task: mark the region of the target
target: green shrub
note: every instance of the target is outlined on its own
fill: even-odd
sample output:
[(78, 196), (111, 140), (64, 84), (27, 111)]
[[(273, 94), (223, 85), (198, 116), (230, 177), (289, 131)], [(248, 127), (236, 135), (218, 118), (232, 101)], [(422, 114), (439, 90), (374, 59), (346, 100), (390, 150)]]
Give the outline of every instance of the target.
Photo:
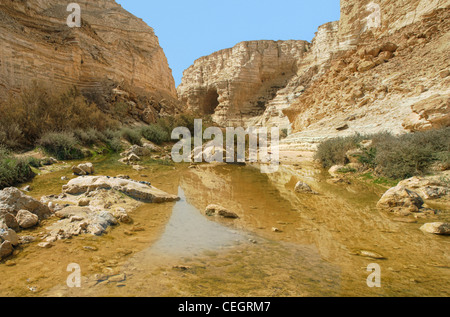
[(445, 163), (446, 157), (446, 153), (450, 153), (450, 128), (420, 132), (396, 136), (383, 135), (375, 137), (373, 146), (377, 149), (375, 161), (376, 169), (378, 173), (387, 177), (396, 179), (407, 178), (417, 175), (424, 174), (431, 166), (435, 162), (441, 160)]
[(42, 148), (46, 152), (51, 155), (56, 157), (58, 160), (77, 159), (83, 158), (83, 155), (81, 151), (78, 147), (78, 143), (73, 133), (65, 132), (51, 132), (42, 136), (38, 143)]
[[(358, 135), (344, 138), (338, 138), (325, 141), (319, 147), (316, 157), (325, 168), (339, 164), (343, 165), (349, 162), (346, 157), (347, 150), (360, 148), (364, 153), (357, 158), (366, 168), (373, 168), (378, 175), (394, 179), (402, 179), (426, 173), (434, 163), (438, 162), (446, 167), (450, 166), (450, 128), (441, 129), (407, 134), (396, 136), (386, 132), (363, 137)], [(372, 145), (368, 148), (363, 148), (359, 143), (365, 139), (372, 139)]]
[(133, 145), (137, 145), (142, 146), (141, 138), (142, 138), (141, 134), (138, 129), (133, 129), (128, 127), (121, 129), (121, 136)]
[[(79, 129), (86, 131), (90, 129), (94, 129), (102, 131), (108, 128), (115, 127), (117, 123), (104, 113), (94, 104), (88, 102), (78, 89), (74, 88), (63, 91), (55, 90), (38, 83), (35, 83), (27, 89), (26, 89), (19, 95), (11, 95), (9, 99), (0, 103), (0, 143), (4, 144), (13, 149), (22, 149), (34, 147), (39, 139), (46, 133), (54, 131), (73, 131)], [(82, 135), (83, 139), (87, 140), (86, 136)]]
[(20, 183), (26, 182), (35, 176), (34, 172), (31, 169), (26, 159), (17, 159), (11, 156), (7, 155), (6, 156), (4, 152), (0, 154), (0, 190), (9, 187), (14, 186)]
[(348, 163), (348, 160), (345, 154), (350, 150), (357, 148), (358, 144), (365, 138), (359, 135), (355, 135), (353, 136), (345, 137), (341, 137), (327, 140), (320, 144), (316, 153), (315, 158), (321, 163), (324, 168), (329, 168), (335, 165), (344, 165)]
[(120, 153), (123, 149), (121, 139), (117, 137), (112, 139), (111, 139), (107, 142), (110, 149), (111, 150), (116, 153)]
[(151, 126), (146, 126), (141, 129), (141, 133), (144, 138), (154, 143), (159, 145), (165, 142), (169, 142), (171, 139), (171, 135), (162, 127), (158, 125), (149, 125)]

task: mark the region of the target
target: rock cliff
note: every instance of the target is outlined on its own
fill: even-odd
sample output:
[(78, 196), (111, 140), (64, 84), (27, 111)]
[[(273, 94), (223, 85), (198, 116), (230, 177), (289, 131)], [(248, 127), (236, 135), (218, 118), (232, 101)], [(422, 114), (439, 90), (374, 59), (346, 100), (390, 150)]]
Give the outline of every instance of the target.
[[(282, 142), (285, 147), (311, 149), (325, 138), (356, 133), (372, 133), (386, 130), (395, 133), (402, 133), (450, 125), (449, 120), (449, 36), (450, 0), (433, 1), (417, 0), (391, 1), (386, 0), (366, 1), (341, 0), (341, 20), (320, 26), (312, 43), (301, 41), (273, 42), (269, 47), (289, 47), (289, 54), (275, 56), (268, 50), (260, 50), (261, 46), (267, 45), (267, 41), (241, 43), (232, 49), (221, 51), (199, 59), (185, 72), (182, 83), (178, 88), (179, 98), (192, 110), (210, 114), (216, 122), (223, 125), (262, 126), (277, 126), (291, 131), (290, 136)], [(280, 56), (292, 66), (291, 71), (281, 68)], [(271, 71), (269, 77), (260, 74), (269, 64)]]
[(33, 81), (43, 82), (55, 89), (76, 85), (84, 92), (111, 93), (111, 87), (126, 87), (135, 93), (150, 96), (158, 102), (165, 99), (175, 105), (177, 97), (174, 80), (165, 55), (152, 28), (125, 10), (113, 0), (101, 0), (93, 1), (83, 0), (77, 1), (81, 8), (81, 28), (68, 28), (66, 21), (70, 13), (67, 9), (68, 2), (57, 0), (40, 0), (36, 1), (18, 0), (1, 0), (0, 8), (0, 98), (6, 96), (8, 92), (18, 92), (29, 85)]
[(296, 73), (299, 65), (305, 53), (309, 48), (309, 44), (304, 41), (253, 41), (240, 43), (232, 48), (219, 51), (211, 55), (199, 59), (189, 69), (185, 71), (182, 82), (178, 89), (179, 97), (191, 111), (206, 115), (212, 115), (215, 121), (222, 124), (240, 125), (244, 122), (263, 113), (267, 107), (267, 103), (275, 97), (279, 89), (285, 87), (290, 80)]

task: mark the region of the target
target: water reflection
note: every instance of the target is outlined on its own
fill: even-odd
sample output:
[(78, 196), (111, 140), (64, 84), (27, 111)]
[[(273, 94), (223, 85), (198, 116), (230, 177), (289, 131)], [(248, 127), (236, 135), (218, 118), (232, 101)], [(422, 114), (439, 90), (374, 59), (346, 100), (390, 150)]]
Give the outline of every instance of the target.
[(160, 240), (150, 248), (150, 252), (156, 252), (163, 253), (167, 255), (195, 255), (202, 251), (213, 250), (217, 249), (221, 247), (230, 246), (244, 240), (242, 236), (236, 232), (222, 225), (205, 218), (196, 208), (188, 203), (183, 189), (179, 187), (178, 195), (181, 199), (174, 206), (172, 215)]

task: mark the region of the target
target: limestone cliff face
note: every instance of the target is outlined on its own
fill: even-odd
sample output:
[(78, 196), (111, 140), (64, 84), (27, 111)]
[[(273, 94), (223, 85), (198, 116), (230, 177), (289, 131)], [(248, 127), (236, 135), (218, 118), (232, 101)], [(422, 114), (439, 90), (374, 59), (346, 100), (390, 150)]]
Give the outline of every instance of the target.
[[(208, 111), (218, 123), (263, 126), (276, 126), (290, 130), (290, 135), (282, 144), (288, 148), (312, 149), (325, 138), (348, 135), (355, 133), (374, 133), (382, 131), (397, 133), (430, 129), (449, 125), (450, 106), (448, 102), (449, 88), (450, 46), (450, 0), (403, 0), (399, 1), (381, 0), (341, 0), (341, 21), (327, 23), (319, 28), (312, 42), (290, 41), (305, 48), (301, 54), (292, 54), (294, 70), (288, 74), (288, 78), (272, 86), (272, 93), (260, 89), (263, 82), (258, 75), (260, 67), (250, 68), (248, 62), (251, 58), (244, 59), (238, 54), (240, 46), (201, 58), (185, 72), (182, 85), (178, 89), (179, 96), (192, 109), (200, 105), (213, 105)], [(254, 46), (248, 46), (244, 56), (260, 55), (266, 51), (257, 51), (257, 42), (252, 42)], [(205, 98), (210, 87), (220, 87), (211, 99)], [(249, 107), (249, 100), (258, 100), (262, 100), (259, 108)], [(281, 73), (273, 68), (272, 75)], [(275, 69), (278, 63), (269, 62)], [(242, 72), (248, 77), (236, 76)], [(262, 55), (259, 60), (264, 61)]]
[(152, 28), (125, 10), (113, 0), (82, 0), (76, 1), (81, 7), (82, 28), (69, 28), (66, 23), (68, 2), (59, 0), (38, 0), (34, 1), (20, 0), (1, 0), (0, 5), (0, 94), (5, 96), (7, 92), (19, 91), (35, 80), (46, 83), (55, 88), (75, 85), (86, 91), (102, 91), (105, 81), (123, 86), (131, 87), (137, 92), (154, 95), (159, 99), (163, 98), (177, 100), (176, 91), (173, 77), (164, 53)]
[(450, 7), (437, 9), (427, 15), (423, 15), (417, 22), (404, 26), (396, 31), (389, 30), (381, 35), (372, 30), (359, 35), (357, 45), (331, 60), (327, 71), (284, 111), (293, 125), (294, 134), (284, 141), (285, 145), (314, 148), (316, 144), (326, 138), (359, 133), (374, 133), (385, 131), (400, 134), (410, 131), (418, 131), (450, 126), (449, 116), (450, 108), (448, 97), (450, 93), (450, 80), (449, 75), (450, 61), (449, 57), (450, 45)]
[[(438, 9), (445, 8), (450, 5), (450, 0), (398, 0), (394, 1), (390, 0), (341, 0), (341, 14), (339, 34), (340, 41), (349, 45), (358, 45), (360, 39), (366, 32), (371, 31), (380, 36), (391, 34), (406, 26), (421, 21), (427, 15)], [(379, 12), (379, 18), (380, 28), (371, 27), (370, 21), (376, 20), (377, 12)]]
[(181, 84), (178, 88), (179, 97), (187, 106), (189, 110), (203, 114), (211, 114), (216, 122), (225, 125), (241, 125), (249, 119), (263, 114), (267, 107), (267, 103), (275, 98), (279, 89), (286, 87), (287, 84), (296, 73), (305, 53), (309, 48), (309, 44), (304, 41), (253, 41), (239, 43), (233, 48), (223, 50), (197, 60), (190, 68), (186, 70)]

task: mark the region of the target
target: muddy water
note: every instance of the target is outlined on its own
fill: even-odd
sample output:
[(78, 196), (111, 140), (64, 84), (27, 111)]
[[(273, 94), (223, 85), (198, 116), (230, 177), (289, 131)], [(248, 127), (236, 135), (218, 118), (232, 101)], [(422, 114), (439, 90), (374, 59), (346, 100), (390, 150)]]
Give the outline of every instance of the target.
[[(186, 165), (169, 166), (152, 163), (143, 164), (147, 169), (139, 172), (115, 163), (115, 157), (95, 162), (96, 174), (114, 176), (124, 173), (135, 179), (151, 181), (154, 186), (182, 197), (180, 202), (160, 205), (145, 204), (131, 213), (134, 223), (115, 227), (103, 237), (85, 236), (58, 242), (50, 249), (39, 249), (35, 243), (21, 248), (17, 255), (0, 265), (0, 295), (5, 296), (273, 296), (449, 296), (450, 276), (449, 240), (445, 237), (426, 235), (419, 230), (421, 223), (395, 223), (390, 216), (375, 209), (376, 202), (386, 189), (370, 183), (355, 181), (350, 184), (329, 184), (322, 172), (307, 164), (297, 167), (283, 165), (278, 173), (266, 175), (254, 167), (205, 165), (191, 170)], [(70, 176), (69, 168), (39, 176), (32, 183), (34, 197), (60, 192), (65, 181), (61, 181), (61, 176)], [(206, 217), (202, 211), (211, 203), (222, 205), (238, 214), (240, 218), (235, 221)], [(70, 273), (65, 270), (69, 263), (78, 263), (82, 271), (82, 287), (69, 289), (65, 282)], [(368, 276), (367, 265), (377, 263), (381, 268), (381, 288), (368, 288), (366, 281)], [(293, 189), (298, 179), (307, 182), (320, 195), (314, 196), (293, 193)], [(360, 251), (369, 251), (382, 255), (384, 260), (359, 256)], [(45, 231), (45, 222), (41, 227), (25, 234), (38, 236)], [(448, 220), (448, 210), (440, 216)]]

